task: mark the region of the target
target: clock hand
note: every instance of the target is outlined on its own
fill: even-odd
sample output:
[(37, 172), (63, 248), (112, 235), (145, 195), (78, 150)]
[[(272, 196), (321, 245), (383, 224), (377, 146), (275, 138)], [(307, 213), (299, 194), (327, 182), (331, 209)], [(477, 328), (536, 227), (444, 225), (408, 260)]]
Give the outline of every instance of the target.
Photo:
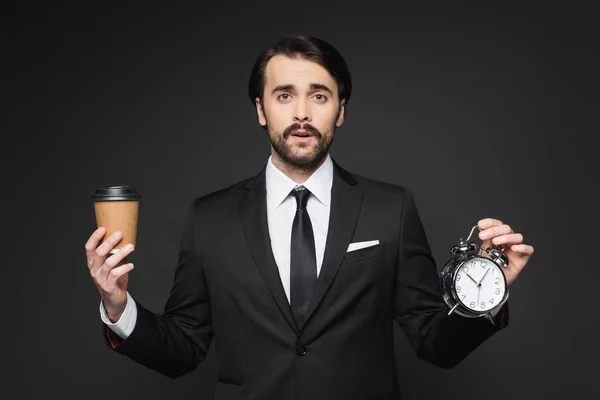
[(491, 268), (488, 268), (477, 284), (478, 288), (478, 294), (477, 305), (479, 305), (480, 289), (481, 283)]
[(477, 285), (479, 286), (479, 283), (467, 273), (466, 275)]
[(490, 268), (488, 268), (478, 283), (477, 282), (478, 286), (479, 286), (482, 281), (488, 272), (489, 272)]

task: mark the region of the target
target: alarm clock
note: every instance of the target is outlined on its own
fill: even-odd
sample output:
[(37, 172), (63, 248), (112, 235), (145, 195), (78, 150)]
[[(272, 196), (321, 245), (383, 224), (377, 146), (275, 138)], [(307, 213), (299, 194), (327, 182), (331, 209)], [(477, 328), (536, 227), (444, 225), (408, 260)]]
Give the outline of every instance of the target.
[(466, 240), (460, 239), (458, 244), (451, 247), (450, 252), (452, 256), (445, 264), (440, 274), (440, 283), (443, 299), (450, 309), (448, 315), (455, 313), (464, 317), (471, 318), (485, 317), (493, 322), (493, 316), (507, 300), (509, 293), (505, 277), (502, 269), (507, 267), (508, 259), (501, 247), (487, 248), (482, 247), (481, 251), (477, 252), (477, 245), (469, 240), (477, 226), (474, 226)]

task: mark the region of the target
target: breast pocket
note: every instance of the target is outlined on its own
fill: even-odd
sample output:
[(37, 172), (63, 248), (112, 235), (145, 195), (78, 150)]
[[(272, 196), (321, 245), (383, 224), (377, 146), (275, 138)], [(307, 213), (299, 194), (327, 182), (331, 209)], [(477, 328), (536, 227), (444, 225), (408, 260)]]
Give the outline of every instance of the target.
[(346, 253), (342, 261), (342, 265), (344, 265), (358, 262), (372, 258), (381, 256), (385, 254), (384, 242), (379, 242), (381, 243), (375, 245), (352, 251)]

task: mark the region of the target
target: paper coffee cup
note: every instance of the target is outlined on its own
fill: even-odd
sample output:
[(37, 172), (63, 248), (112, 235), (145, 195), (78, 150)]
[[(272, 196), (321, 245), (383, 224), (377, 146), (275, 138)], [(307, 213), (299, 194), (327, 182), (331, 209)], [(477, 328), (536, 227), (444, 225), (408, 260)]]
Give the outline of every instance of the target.
[(105, 227), (105, 235), (100, 242), (103, 243), (116, 231), (120, 231), (123, 235), (121, 240), (115, 246), (110, 253), (115, 253), (129, 243), (136, 245), (137, 230), (139, 207), (139, 202), (141, 195), (132, 185), (124, 185), (122, 186), (113, 186), (105, 188), (96, 189), (91, 198), (94, 202), (94, 207), (97, 225), (97, 227)]

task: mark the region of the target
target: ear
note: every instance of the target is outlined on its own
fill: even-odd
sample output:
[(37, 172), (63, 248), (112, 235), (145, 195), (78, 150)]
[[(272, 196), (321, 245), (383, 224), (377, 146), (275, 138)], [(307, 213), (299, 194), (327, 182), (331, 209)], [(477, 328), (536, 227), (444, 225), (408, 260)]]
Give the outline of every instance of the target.
[(345, 105), (346, 101), (347, 100), (343, 99), (340, 104), (340, 107), (338, 117), (335, 124), (336, 124), (336, 128), (337, 127), (341, 126), (344, 121)]
[(255, 99), (255, 103), (258, 119), (260, 125), (264, 127), (266, 126), (267, 122), (261, 102), (260, 98), (256, 97)]

